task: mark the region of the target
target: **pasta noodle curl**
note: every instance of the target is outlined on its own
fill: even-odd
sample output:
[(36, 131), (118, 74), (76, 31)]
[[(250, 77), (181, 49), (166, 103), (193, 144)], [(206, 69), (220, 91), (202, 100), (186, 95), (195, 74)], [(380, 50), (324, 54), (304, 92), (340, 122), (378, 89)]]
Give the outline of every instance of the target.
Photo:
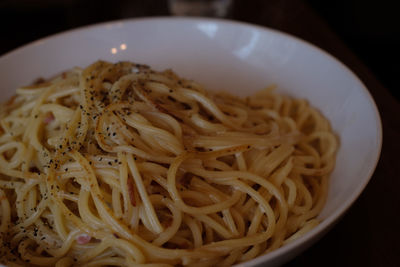
[(251, 259), (274, 250), (304, 234), (318, 224), (316, 217), (323, 207), (327, 195), (328, 177), (334, 166), (338, 143), (327, 120), (304, 100), (295, 99), (275, 93), (271, 87), (243, 99), (221, 92), (205, 91), (200, 84), (178, 77), (172, 70), (155, 71), (147, 66), (128, 62), (113, 63), (98, 61), (84, 69), (74, 68), (46, 81), (41, 81), (30, 86), (18, 88), (14, 97), (1, 106), (0, 117), (0, 262), (9, 266), (29, 264), (40, 266), (156, 266), (184, 265), (199, 266), (228, 266)]

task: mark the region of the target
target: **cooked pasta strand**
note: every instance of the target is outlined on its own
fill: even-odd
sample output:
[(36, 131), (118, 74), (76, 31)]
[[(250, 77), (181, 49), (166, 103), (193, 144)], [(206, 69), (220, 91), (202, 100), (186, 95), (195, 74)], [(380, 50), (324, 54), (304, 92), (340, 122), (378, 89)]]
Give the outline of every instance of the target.
[(0, 107), (0, 243), (0, 263), (11, 266), (31, 264), (38, 266), (171, 266), (175, 265), (208, 266), (228, 266), (251, 259), (280, 247), (300, 237), (318, 224), (318, 217), (326, 198), (329, 174), (334, 167), (338, 141), (325, 118), (305, 101), (278, 94), (269, 88), (245, 99), (205, 90), (197, 83), (179, 77), (170, 70), (160, 72), (143, 65), (126, 62), (113, 63), (98, 61), (84, 69), (74, 68), (41, 84), (18, 88), (15, 96)]

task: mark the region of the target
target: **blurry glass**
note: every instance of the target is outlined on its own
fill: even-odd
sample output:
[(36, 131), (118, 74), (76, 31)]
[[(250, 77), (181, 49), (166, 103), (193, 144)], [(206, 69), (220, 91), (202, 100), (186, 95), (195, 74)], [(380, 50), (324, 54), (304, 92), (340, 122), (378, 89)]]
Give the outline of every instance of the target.
[(168, 2), (170, 11), (172, 15), (181, 16), (196, 16), (217, 17), (226, 17), (228, 16), (232, 0), (169, 0)]

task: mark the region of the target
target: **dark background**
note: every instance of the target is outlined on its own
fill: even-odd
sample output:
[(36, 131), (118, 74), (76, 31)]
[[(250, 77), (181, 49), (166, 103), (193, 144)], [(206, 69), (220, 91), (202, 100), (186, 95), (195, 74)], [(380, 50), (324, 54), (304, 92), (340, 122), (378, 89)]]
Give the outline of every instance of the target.
[(400, 75), (400, 1), (396, 0), (382, 0), (378, 1), (368, 0), (342, 0), (330, 1), (308, 0), (314, 9), (326, 20), (329, 25), (342, 39), (373, 72), (384, 85), (399, 99), (400, 95), (399, 79)]
[[(270, 27), (293, 34), (315, 44), (337, 57), (354, 71), (362, 80), (370, 91), (376, 102), (382, 118), (384, 139), (381, 158), (375, 172), (368, 186), (341, 221), (319, 242), (285, 266), (400, 266), (400, 216), (397, 214), (400, 210), (399, 178), (400, 168), (398, 157), (400, 149), (400, 123), (399, 108), (400, 90), (398, 81), (400, 77), (400, 1), (345, 0), (233, 0), (234, 4), (228, 18)], [(0, 25), (2, 26), (0, 44), (0, 55), (17, 47), (45, 36), (81, 26), (111, 20), (136, 17), (169, 15), (167, 0), (108, 0), (104, 1), (90, 0), (0, 0)]]

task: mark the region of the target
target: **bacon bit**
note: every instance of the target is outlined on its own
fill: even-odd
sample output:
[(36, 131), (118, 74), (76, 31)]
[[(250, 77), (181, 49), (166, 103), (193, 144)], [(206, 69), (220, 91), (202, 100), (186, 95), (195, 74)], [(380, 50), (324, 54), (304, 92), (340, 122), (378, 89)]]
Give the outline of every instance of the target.
[(192, 178), (194, 177), (194, 175), (188, 172), (187, 173), (186, 172), (180, 180), (179, 178), (179, 183), (185, 187), (188, 187)]
[(44, 78), (40, 77), (36, 79), (33, 83), (35, 85), (42, 84), (46, 82), (46, 80)]
[(136, 201), (134, 191), (134, 187), (133, 183), (132, 178), (128, 178), (127, 182), (128, 190), (130, 201), (132, 205), (132, 206), (136, 206)]
[(85, 244), (89, 243), (91, 239), (91, 236), (90, 236), (86, 234), (82, 234), (76, 237), (76, 239), (77, 243), (82, 245)]
[(13, 95), (5, 104), (6, 106), (10, 106), (14, 104), (14, 102), (17, 97), (17, 95)]
[(45, 124), (48, 124), (52, 122), (55, 118), (53, 114), (54, 113), (48, 112), (44, 118), (43, 121)]
[(167, 228), (171, 226), (173, 222), (173, 219), (171, 217), (167, 217), (169, 218), (166, 218), (164, 222), (164, 226)]

